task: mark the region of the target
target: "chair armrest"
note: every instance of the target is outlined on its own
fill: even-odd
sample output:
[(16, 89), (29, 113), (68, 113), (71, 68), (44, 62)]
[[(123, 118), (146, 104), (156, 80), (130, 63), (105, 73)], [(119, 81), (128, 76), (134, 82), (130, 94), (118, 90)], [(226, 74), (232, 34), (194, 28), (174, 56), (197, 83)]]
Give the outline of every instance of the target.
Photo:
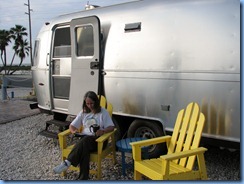
[(68, 129), (64, 131), (59, 133), (58, 135), (60, 148), (63, 149), (65, 149), (67, 146), (67, 136), (71, 134), (70, 130)]
[[(178, 153), (174, 153), (167, 155), (160, 156), (160, 159), (162, 159), (162, 163), (163, 169), (162, 167), (163, 175), (168, 176), (169, 176), (170, 170), (170, 161), (171, 161), (184, 158), (191, 156), (195, 156), (199, 157), (198, 159), (198, 166), (201, 168), (202, 168), (202, 172), (206, 172), (205, 165), (204, 161), (204, 157), (203, 155), (206, 150), (207, 152), (207, 149), (202, 147), (194, 149), (185, 151), (183, 151)], [(199, 163), (199, 162), (203, 162), (201, 163)], [(202, 165), (203, 164), (204, 164), (204, 166)]]
[(155, 144), (157, 144), (169, 141), (171, 137), (172, 136), (160, 136), (162, 137), (150, 138), (152, 139), (143, 140), (135, 142), (131, 142), (130, 145), (132, 146), (137, 146), (135, 147), (140, 146), (142, 146), (140, 147), (145, 146), (149, 146)]
[(115, 140), (114, 135), (116, 131), (116, 129), (113, 130), (113, 131), (103, 134), (103, 135), (96, 139), (96, 141), (98, 144), (98, 154), (102, 154), (101, 153), (103, 149), (103, 146), (104, 142), (110, 138), (111, 138), (112, 144), (115, 144)]
[(70, 130), (68, 129), (64, 131), (59, 133), (58, 135), (59, 137), (63, 137), (68, 135), (71, 134)]
[(160, 136), (162, 137), (151, 138), (151, 139), (139, 141), (130, 143), (130, 144), (132, 147), (132, 152), (134, 160), (138, 161), (141, 160), (141, 147), (148, 146), (152, 145), (166, 142), (170, 141), (171, 137), (172, 136)]
[(194, 149), (180, 152), (176, 153), (172, 153), (172, 154), (160, 156), (161, 159), (168, 161), (170, 161), (183, 158), (195, 155), (198, 155), (204, 153), (206, 150), (207, 152), (207, 149), (203, 147), (201, 147)]
[(96, 139), (96, 142), (103, 142), (109, 139), (109, 138), (113, 133), (114, 135), (114, 131), (110, 132), (104, 134)]

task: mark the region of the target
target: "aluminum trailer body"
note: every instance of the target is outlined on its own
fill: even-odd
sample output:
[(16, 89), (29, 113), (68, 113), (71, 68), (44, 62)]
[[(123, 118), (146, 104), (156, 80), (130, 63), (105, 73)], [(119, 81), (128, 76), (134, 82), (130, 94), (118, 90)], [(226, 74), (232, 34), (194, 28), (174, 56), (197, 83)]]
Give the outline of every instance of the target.
[[(40, 31), (36, 39), (34, 57), (34, 62), (32, 68), (33, 77), (39, 108), (44, 110), (53, 112), (57, 116), (62, 115), (75, 115), (80, 111), (84, 93), (89, 90), (102, 94), (113, 104), (113, 117), (121, 135), (153, 137), (159, 136), (173, 129), (178, 111), (193, 101), (199, 103), (201, 110), (205, 115), (206, 121), (203, 136), (215, 140), (221, 140), (233, 143), (240, 143), (240, 108), (241, 104), (240, 91), (240, 1), (234, 0), (144, 0), (87, 10), (59, 16), (45, 24)], [(155, 147), (152, 152), (153, 157), (159, 151), (160, 147)]]

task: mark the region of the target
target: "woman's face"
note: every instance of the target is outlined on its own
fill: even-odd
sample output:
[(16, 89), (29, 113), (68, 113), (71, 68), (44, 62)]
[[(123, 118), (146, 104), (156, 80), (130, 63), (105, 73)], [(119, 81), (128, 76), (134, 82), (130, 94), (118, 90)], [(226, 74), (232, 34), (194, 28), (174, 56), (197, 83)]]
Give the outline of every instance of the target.
[(87, 97), (85, 100), (86, 105), (92, 112), (94, 109), (94, 101), (91, 99)]

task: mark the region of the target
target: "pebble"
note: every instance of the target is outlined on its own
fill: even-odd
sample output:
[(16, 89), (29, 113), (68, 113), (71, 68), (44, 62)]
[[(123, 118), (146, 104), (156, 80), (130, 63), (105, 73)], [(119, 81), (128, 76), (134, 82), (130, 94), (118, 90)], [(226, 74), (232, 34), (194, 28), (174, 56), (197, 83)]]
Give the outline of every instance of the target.
[[(44, 137), (38, 134), (41, 130), (45, 129), (45, 122), (52, 119), (52, 115), (40, 114), (32, 116), (0, 125), (0, 139), (1, 143), (0, 156), (0, 180), (74, 180), (78, 176), (77, 172), (68, 170), (67, 175), (65, 177), (53, 173), (52, 169), (57, 165), (61, 163), (61, 154), (57, 139), (56, 140)], [(205, 155), (207, 170), (209, 180), (240, 181), (240, 170), (241, 166), (240, 159), (240, 150), (232, 151), (225, 149), (220, 149), (215, 147), (207, 146), (208, 150)], [(110, 159), (105, 159), (102, 164), (102, 180), (133, 180), (133, 169), (131, 168), (127, 169), (127, 176), (122, 176), (121, 160), (121, 156), (118, 151), (116, 156), (117, 160), (117, 164), (113, 165)], [(131, 154), (126, 157), (126, 162), (132, 162)], [(95, 180), (95, 176), (90, 174), (90, 180)], [(95, 165), (91, 165), (91, 167), (96, 167)]]

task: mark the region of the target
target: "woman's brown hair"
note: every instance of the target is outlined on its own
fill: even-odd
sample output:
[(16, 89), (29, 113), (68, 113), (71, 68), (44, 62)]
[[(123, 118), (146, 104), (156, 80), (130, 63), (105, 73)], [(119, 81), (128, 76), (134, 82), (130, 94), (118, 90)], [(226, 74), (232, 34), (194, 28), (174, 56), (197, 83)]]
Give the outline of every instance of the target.
[(92, 91), (88, 91), (84, 96), (83, 105), (83, 111), (86, 113), (90, 113), (91, 111), (86, 104), (85, 100), (87, 99), (85, 98), (90, 98), (94, 103), (94, 107), (95, 113), (97, 113), (101, 112), (101, 108), (100, 103), (98, 97), (96, 93)]

